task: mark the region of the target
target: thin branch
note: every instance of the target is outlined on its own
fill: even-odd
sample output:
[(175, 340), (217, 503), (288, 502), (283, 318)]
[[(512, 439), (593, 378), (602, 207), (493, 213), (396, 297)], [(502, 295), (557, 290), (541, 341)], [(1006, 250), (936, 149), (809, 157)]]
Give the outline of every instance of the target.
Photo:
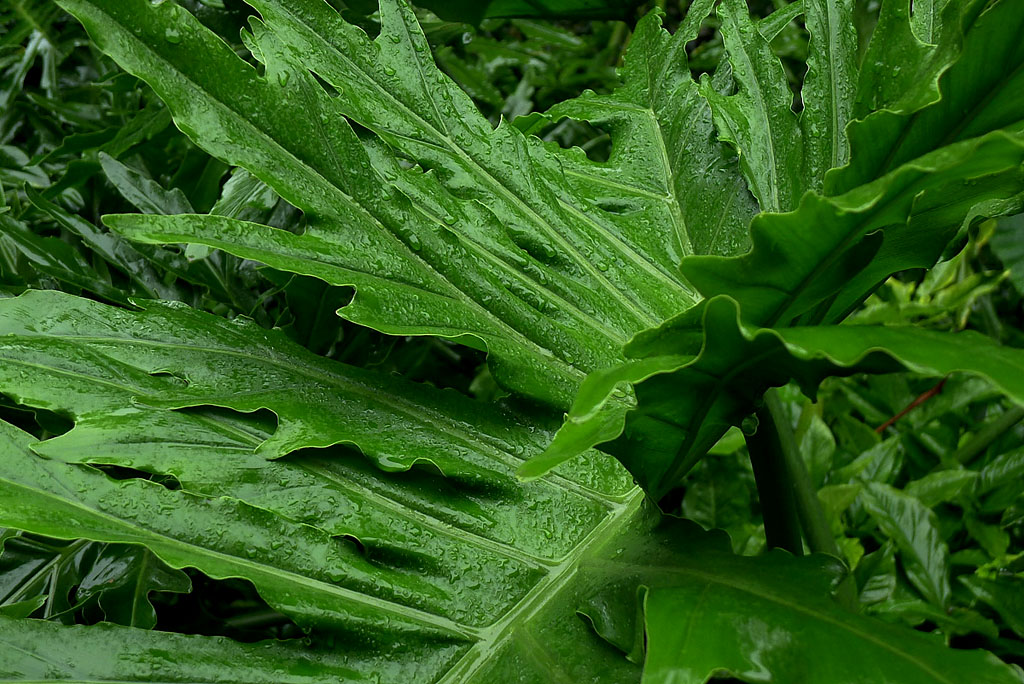
[(875, 429), (875, 432), (880, 434), (914, 409), (934, 397), (941, 393), (948, 379), (948, 375), (934, 386), (914, 399), (910, 404), (897, 414)]

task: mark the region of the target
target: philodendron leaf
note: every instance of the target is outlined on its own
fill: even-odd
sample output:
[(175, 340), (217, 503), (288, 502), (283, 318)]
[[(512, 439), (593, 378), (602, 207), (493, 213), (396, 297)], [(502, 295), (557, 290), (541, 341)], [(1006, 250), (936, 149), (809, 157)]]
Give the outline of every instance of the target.
[(793, 209), (804, 189), (802, 181), (803, 141), (798, 121), (792, 110), (792, 95), (781, 63), (772, 51), (768, 41), (757, 31), (744, 0), (724, 0), (718, 10), (733, 75), (739, 87), (738, 94), (724, 96), (715, 89), (708, 74), (702, 78), (700, 90), (711, 106), (722, 139), (731, 143), (736, 147), (752, 192), (764, 211), (777, 212)]
[[(967, 2), (948, 2), (946, 8), (958, 21), (950, 21), (943, 32), (951, 34), (943, 42), (944, 46), (955, 42), (956, 34), (965, 28), (962, 49), (954, 63), (942, 72), (937, 84), (942, 97), (925, 108), (886, 110), (876, 112), (852, 124), (849, 132), (853, 152), (850, 165), (831, 173), (825, 187), (831, 193), (844, 192), (898, 168), (902, 164), (948, 145), (1001, 129), (1019, 131), (1024, 120), (1024, 49), (1018, 37), (1024, 28), (1024, 12), (1018, 2), (987, 3), (972, 0)], [(903, 62), (889, 61), (886, 70), (893, 72), (891, 65)], [(894, 5), (907, 5), (907, 0), (901, 0)]]
[[(574, 612), (578, 604), (601, 587), (576, 571), (582, 563), (614, 553), (625, 537), (644, 534), (647, 517), (635, 492), (623, 501), (594, 498), (601, 508), (600, 515), (572, 523), (583, 536), (564, 550), (557, 530), (522, 526), (521, 521), (501, 523), (489, 538), (459, 520), (459, 508), (469, 518), (484, 507), (497, 508), (516, 493), (499, 490), (482, 501), (479, 485), (460, 491), (451, 485), (434, 506), (430, 494), (444, 482), (416, 482), (353, 466), (339, 454), (327, 459), (292, 459), (263, 471), (247, 451), (202, 442), (161, 444), (158, 437), (140, 460), (180, 473), (185, 489), (172, 491), (154, 482), (133, 479), (117, 481), (92, 468), (37, 456), (31, 451), (46, 444), (2, 422), (0, 450), (0, 523), (40, 534), (144, 545), (172, 567), (195, 567), (214, 578), (238, 577), (250, 580), (269, 604), (314, 634), (314, 641), (329, 637), (347, 670), (344, 681), (431, 681), (498, 682), (514, 671), (522, 682), (546, 682), (555, 666), (571, 681), (590, 681), (606, 675), (623, 682), (637, 679), (640, 671), (592, 635)], [(119, 662), (149, 663), (148, 648), (161, 644), (161, 639), (128, 639), (117, 661), (90, 661), (102, 680), (114, 676)], [(33, 651), (0, 650), (0, 670), (18, 675), (38, 671), (39, 658)], [(22, 626), (3, 621), (0, 641), (18, 641)], [(213, 652), (225, 642), (207, 638), (192, 650)], [(582, 510), (570, 503), (564, 511), (573, 517)]]
[(854, 90), (851, 86), (857, 79), (857, 35), (853, 17), (855, 0), (810, 0), (805, 3), (806, 26), (810, 36), (808, 67), (802, 90), (803, 109), (799, 119), (804, 146), (803, 173), (805, 189), (820, 190), (826, 171), (846, 165), (849, 158), (849, 146), (845, 132), (846, 126), (853, 119)]
[[(53, 409), (76, 420), (73, 430), (45, 443), (46, 455), (94, 453), (103, 444), (102, 453), (146, 454), (138, 448), (156, 437), (156, 425), (170, 443), (176, 434), (257, 453), (261, 460), (278, 458), (301, 448), (353, 444), (384, 470), (401, 471), (420, 465), (435, 467), (448, 476), (471, 480), (486, 472), (504, 486), (527, 452), (537, 451), (547, 441), (545, 431), (519, 424), (498, 408), (475, 402), (461, 395), (323, 359), (294, 344), (281, 331), (267, 331), (244, 319), (229, 321), (179, 305), (139, 300), (140, 312), (118, 309), (54, 291), (33, 291), (0, 302), (0, 386), (4, 393), (31, 407)], [(181, 408), (213, 406), (249, 413), (269, 408), (277, 417), (268, 425), (256, 421), (243, 433)], [(603, 467), (579, 469), (580, 477), (589, 477), (597, 489), (617, 496), (628, 490), (605, 459)], [(548, 500), (555, 511), (563, 495), (550, 490)]]
[[(282, 335), (178, 307), (142, 302), (142, 311), (125, 311), (55, 292), (36, 292), (2, 302), (4, 374), (0, 391), (30, 406), (47, 406), (77, 420), (69, 433), (41, 442), (8, 425), (0, 449), (0, 525), (53, 537), (145, 546), (171, 567), (196, 567), (214, 578), (239, 577), (250, 580), (268, 603), (316, 635), (331, 634), (344, 641), (350, 680), (432, 681), (447, 672), (451, 682), (490, 681), (516, 670), (526, 681), (549, 682), (550, 665), (536, 659), (540, 642), (573, 680), (588, 680), (609, 672), (620, 682), (638, 678), (639, 670), (598, 641), (574, 613), (582, 595), (597, 589), (576, 579), (579, 563), (618, 547), (619, 535), (643, 534), (642, 498), (612, 459), (572, 475), (521, 485), (512, 474), (525, 457), (540, 451), (551, 434), (458, 395), (359, 370), (309, 354)], [(294, 429), (333, 422), (367, 453), (342, 449), (306, 451), (270, 461), (282, 452), (260, 447), (292, 421), (292, 437), (321, 431)], [(181, 490), (139, 479), (113, 480), (92, 465), (120, 466), (176, 479)], [(138, 642), (133, 658), (145, 663), (145, 642)], [(279, 424), (256, 408), (263, 405), (278, 412)], [(209, 404), (234, 406), (250, 414), (212, 408)], [(377, 450), (391, 442), (391, 457)]]
[[(627, 230), (632, 223), (638, 227), (653, 217), (677, 226), (677, 252), (680, 258), (687, 253), (728, 255), (744, 251), (749, 245), (748, 225), (757, 208), (731, 154), (718, 141), (712, 121), (712, 111), (689, 72), (685, 47), (715, 4), (710, 0), (699, 0), (690, 4), (684, 24), (671, 36), (662, 30), (654, 13), (639, 21), (621, 72), (623, 84), (608, 96), (590, 92), (554, 106), (546, 115), (553, 121), (563, 117), (587, 121), (612, 133), (612, 149), (607, 163), (594, 164), (579, 149), (567, 151), (564, 156), (566, 179), (576, 191), (596, 205), (613, 211), (607, 218)], [(629, 232), (633, 239), (658, 239), (637, 230)], [(637, 164), (640, 151), (655, 163)]]
[[(695, 303), (697, 297), (675, 270), (681, 258), (700, 249), (729, 253), (703, 235), (723, 231), (733, 249), (742, 248), (741, 227), (751, 210), (727, 150), (713, 141), (706, 116), (697, 138), (682, 145), (678, 131), (684, 119), (660, 93), (651, 91), (635, 113), (612, 114), (627, 135), (611, 165), (629, 167), (622, 184), (600, 164), (546, 145), (504, 122), (493, 128), (462, 91), (436, 68), (413, 14), (401, 0), (385, 0), (381, 6), (382, 33), (373, 41), (321, 1), (252, 0), (262, 19), (253, 19), (245, 41), (266, 70), (263, 77), (175, 3), (110, 0), (62, 0), (62, 4), (85, 24), (101, 49), (150, 83), (173, 112), (180, 127), (212, 154), (244, 167), (305, 213), (309, 224), (302, 235), (215, 216), (121, 216), (107, 220), (116, 231), (145, 242), (199, 242), (283, 269), (357, 287), (355, 301), (341, 312), (351, 320), (394, 334), (429, 334), (456, 338), (489, 349), (494, 376), (508, 388), (559, 406), (567, 406), (586, 372), (614, 364), (626, 339)], [(622, 98), (656, 76), (641, 59), (669, 40), (652, 15), (638, 32)], [(685, 179), (687, 195), (724, 196), (723, 229), (706, 221), (709, 212), (695, 207), (689, 222), (681, 208), (680, 179)], [(687, 146), (692, 144), (707, 173), (688, 176)], [(399, 156), (416, 161), (433, 174), (398, 163)], [(673, 64), (672, 78), (678, 82), (689, 76)], [(365, 135), (356, 136), (346, 119), (359, 123)], [(687, 36), (672, 38), (678, 56)], [(597, 118), (611, 116), (595, 107)]]
[(614, 559), (585, 567), (587, 573), (608, 578), (615, 590), (600, 594), (584, 611), (604, 636), (628, 652), (645, 645), (643, 682), (702, 684), (724, 674), (746, 682), (841, 682), (848, 684), (956, 684), (969, 681), (990, 684), (1017, 684), (1019, 675), (989, 653), (950, 650), (936, 637), (848, 612), (831, 598), (831, 591), (844, 572), (840, 562), (825, 555), (797, 558), (778, 550), (757, 558), (732, 555), (727, 537), (720, 532), (707, 534), (691, 522), (675, 520), (663, 525), (656, 533), (626, 545)]
[[(938, 142), (925, 136), (916, 114), (898, 115), (911, 139), (903, 148), (902, 165), (888, 164), (858, 178), (859, 185), (836, 197), (805, 194), (797, 210), (784, 214), (760, 213), (752, 222), (753, 248), (740, 257), (692, 256), (683, 259), (682, 272), (705, 298), (725, 295), (736, 300), (745, 323), (785, 330), (785, 326), (838, 322), (890, 274), (908, 269), (932, 267), (950, 240), (977, 216), (1018, 211), (1024, 197), (1024, 140), (1017, 123), (1024, 118), (1023, 89), (1014, 87), (1017, 28), (1024, 20), (1024, 4), (996, 2), (975, 21), (950, 22), (949, 26), (966, 27), (962, 53), (939, 80), (958, 106), (941, 101), (920, 111), (920, 118), (932, 117), (956, 134)], [(684, 331), (653, 351), (641, 351), (646, 333), (627, 347), (627, 356), (665, 356), (663, 369), (655, 373), (647, 362), (644, 373), (651, 377), (636, 387), (638, 408), (631, 412), (629, 436), (605, 448), (619, 457), (652, 493), (663, 494), (731, 426), (751, 411), (760, 391), (770, 384), (782, 384), (801, 369), (792, 366), (769, 383), (746, 382), (737, 369), (749, 367), (751, 350), (741, 343), (732, 357), (715, 345), (716, 331), (705, 330), (701, 304), (666, 325)], [(618, 417), (580, 404), (543, 460), (548, 466), (570, 456), (575, 448), (614, 432)], [(974, 88), (972, 77), (992, 54), (1003, 50), (1011, 56), (1005, 79), (984, 77), (989, 85), (985, 95)], [(880, 115), (862, 123), (863, 145), (853, 145), (850, 169), (871, 153), (872, 130), (883, 138), (889, 134), (888, 117)], [(634, 364), (628, 361), (619, 372), (606, 370), (593, 381), (608, 390), (625, 380)], [(735, 106), (769, 121), (768, 110), (748, 104), (754, 81), (749, 82)], [(780, 159), (767, 152), (789, 149), (759, 127), (763, 159)], [(578, 418), (585, 413), (606, 418), (601, 430), (579, 439), (590, 428)], [(702, 350), (715, 367), (709, 376), (699, 360), (680, 367), (679, 357), (696, 356)], [(756, 61), (745, 51), (741, 68), (768, 70), (768, 55)], [(763, 165), (747, 174), (762, 173), (766, 184), (784, 178)], [(966, 92), (978, 98), (978, 107), (967, 107)], [(757, 44), (750, 32), (742, 33), (747, 38), (743, 50)], [(730, 21), (742, 21), (746, 11), (739, 7)], [(1003, 375), (1003, 371), (991, 368), (983, 372)], [(757, 369), (760, 374), (772, 374), (775, 369)], [(666, 429), (663, 418), (680, 431)]]
[[(429, 9), (445, 20), (472, 23), (477, 23), (486, 18), (519, 17), (557, 19), (609, 19), (628, 20), (639, 0), (415, 0), (415, 5)], [(350, 0), (349, 6), (359, 11), (372, 12), (378, 9), (377, 0)]]
[(943, 147), (899, 168), (889, 175), (835, 198), (806, 194), (797, 210), (786, 214), (759, 214), (752, 222), (753, 249), (741, 257), (694, 256), (683, 260), (682, 271), (706, 298), (725, 293), (740, 302), (745, 321), (768, 326), (789, 325), (803, 315), (811, 322), (837, 322), (890, 274), (910, 268), (931, 268), (966, 219), (972, 219), (979, 204), (1017, 201), (1024, 191), (1024, 136), (998, 131), (982, 137)]
[[(766, 389), (796, 380), (812, 395), (821, 379), (831, 375), (846, 375), (858, 372), (892, 372), (903, 369), (939, 376), (962, 370), (984, 376), (1017, 401), (1024, 404), (1024, 351), (1000, 346), (978, 332), (945, 333), (910, 327), (858, 326), (816, 326), (761, 329), (740, 322), (736, 302), (728, 297), (716, 297), (655, 330), (637, 337), (625, 350), (632, 359), (618, 368), (590, 375), (568, 420), (546, 452), (535, 460), (549, 467), (573, 456), (579, 448), (595, 445), (588, 437), (605, 438), (623, 428), (622, 436), (601, 448), (618, 457), (651, 495), (659, 499), (678, 485), (680, 479), (732, 425), (738, 425)], [(635, 384), (636, 404), (615, 425), (609, 424), (600, 407), (628, 384)], [(527, 463), (522, 469), (535, 476), (535, 464)], [(592, 421), (602, 421), (600, 430), (593, 429)]]

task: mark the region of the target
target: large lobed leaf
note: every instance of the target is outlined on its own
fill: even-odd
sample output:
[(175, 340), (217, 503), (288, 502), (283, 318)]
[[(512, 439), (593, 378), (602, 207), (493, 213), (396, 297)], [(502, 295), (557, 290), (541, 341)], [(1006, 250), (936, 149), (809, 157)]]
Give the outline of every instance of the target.
[[(524, 466), (520, 471), (534, 476), (537, 467), (549, 467), (601, 439), (613, 439), (602, 447), (621, 460), (653, 497), (662, 497), (674, 488), (682, 477), (731, 426), (740, 423), (767, 389), (796, 379), (812, 397), (823, 377), (861, 372), (893, 372), (904, 369), (940, 376), (960, 370), (984, 376), (1017, 401), (1024, 404), (1024, 351), (1000, 346), (978, 332), (944, 333), (910, 327), (856, 326), (852, 325), (761, 328), (741, 322), (736, 301), (721, 295), (654, 330), (637, 337), (625, 350), (632, 361), (588, 378), (567, 421), (545, 454)], [(623, 383), (635, 383), (637, 406), (624, 416), (602, 412), (602, 405), (612, 399)]]
[[(431, 681), (448, 672), (453, 681), (493, 681), (494, 673), (516, 668), (527, 681), (545, 681), (549, 666), (535, 657), (538, 642), (556, 649), (550, 657), (582, 681), (597, 681), (605, 670), (625, 681), (639, 675), (635, 668), (591, 636), (574, 612), (584, 596), (598, 589), (576, 579), (579, 562), (624, 535), (642, 532), (641, 497), (613, 462), (570, 478), (520, 485), (512, 474), (523, 458), (543, 447), (543, 431), (514, 423), (509, 417), (452, 393), (372, 374), (314, 356), (279, 335), (177, 306), (147, 302), (143, 311), (125, 311), (55, 292), (32, 292), (2, 302), (4, 374), (0, 387), (24, 405), (48, 408), (76, 419), (72, 431), (42, 442), (5, 423), (0, 454), (0, 525), (56, 538), (143, 545), (173, 568), (194, 567), (215, 578), (240, 577), (250, 580), (269, 604), (318, 636), (346, 644), (338, 662), (350, 680)], [(371, 456), (391, 440), (394, 457), (379, 459), (390, 475), (353, 450), (314, 451), (270, 461), (275, 422), (264, 415), (211, 408), (212, 403), (250, 411), (265, 405), (300, 432), (333, 422)], [(121, 466), (176, 479), (181, 490), (138, 479), (116, 480), (86, 464)], [(169, 648), (174, 636), (130, 637), (121, 654), (144, 663), (152, 649)], [(27, 676), (39, 669), (39, 657), (6, 650), (0, 657), (0, 670)], [(66, 677), (89, 671), (111, 677), (110, 660), (99, 658), (76, 665), (42, 657)], [(217, 641), (195, 647), (227, 655), (232, 647)], [(20, 627), (4, 622), (4, 640), (15, 639)], [(273, 658), (306, 658), (290, 646)], [(253, 392), (241, 393), (231, 382), (243, 382)]]
[[(486, 346), (496, 378), (509, 388), (557, 406), (567, 406), (585, 373), (614, 363), (628, 337), (695, 303), (694, 291), (675, 272), (680, 259), (703, 248), (725, 253), (742, 247), (741, 229), (749, 204), (726, 150), (712, 143), (707, 119), (697, 139), (705, 174), (686, 178), (693, 161), (675, 161), (664, 141), (677, 153), (683, 115), (653, 91), (635, 116), (620, 112), (615, 125), (631, 133), (609, 165), (630, 167), (620, 188), (614, 174), (576, 153), (552, 149), (504, 122), (493, 128), (462, 91), (436, 68), (415, 19), (403, 2), (388, 0), (381, 7), (382, 33), (373, 41), (324, 3), (253, 1), (263, 20), (253, 19), (247, 41), (266, 73), (262, 76), (183, 10), (170, 3), (69, 0), (62, 4), (83, 22), (99, 45), (130, 71), (150, 81), (184, 131), (212, 154), (246, 168), (307, 214), (308, 226), (302, 235), (214, 216), (166, 217), (119, 216), (107, 219), (112, 228), (142, 242), (200, 242), (286, 270), (357, 288), (356, 300), (342, 311), (351, 320), (392, 334), (434, 334)], [(725, 195), (726, 212), (717, 212), (714, 204), (684, 217), (679, 190), (681, 179), (688, 180), (687, 194)], [(639, 56), (669, 39), (649, 16), (633, 49)], [(635, 57), (621, 98), (656, 75)], [(706, 225), (710, 213), (731, 217), (722, 229)], [(356, 136), (348, 119), (375, 135)], [(730, 236), (713, 245), (704, 232)], [(689, 78), (673, 64), (672, 79)], [(679, 56), (685, 35), (673, 39)], [(399, 164), (398, 157), (415, 161), (418, 167)]]

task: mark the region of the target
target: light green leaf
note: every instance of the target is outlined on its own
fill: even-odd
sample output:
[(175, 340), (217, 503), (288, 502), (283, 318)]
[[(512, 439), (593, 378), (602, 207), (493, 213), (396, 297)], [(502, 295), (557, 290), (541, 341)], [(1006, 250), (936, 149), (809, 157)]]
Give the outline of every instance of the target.
[(903, 489), (906, 494), (917, 499), (925, 506), (931, 508), (938, 504), (956, 499), (963, 490), (978, 480), (978, 472), (964, 469), (938, 470), (908, 483)]
[(934, 514), (918, 500), (887, 485), (873, 482), (867, 484), (861, 494), (861, 501), (884, 533), (895, 542), (900, 551), (904, 569), (913, 584), (929, 602), (943, 609), (948, 608), (951, 594), (949, 582), (949, 551), (939, 532)]

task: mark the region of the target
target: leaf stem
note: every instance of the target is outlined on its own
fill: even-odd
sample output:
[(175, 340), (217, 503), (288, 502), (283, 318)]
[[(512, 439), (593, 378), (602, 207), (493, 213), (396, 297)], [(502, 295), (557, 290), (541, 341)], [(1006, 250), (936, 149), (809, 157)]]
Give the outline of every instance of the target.
[[(829, 554), (845, 561), (836, 542), (813, 483), (796, 441), (794, 433), (776, 390), (770, 389), (765, 395), (761, 414), (765, 414), (765, 420), (771, 423), (778, 438), (779, 446), (784, 460), (785, 474), (790, 486), (798, 518), (809, 548), (812, 552)], [(848, 575), (836, 589), (837, 597), (848, 609), (856, 610), (857, 603), (856, 588), (852, 575)]]
[(811, 551), (829, 553), (839, 557), (839, 552), (807, 469), (800, 452), (791, 426), (775, 390), (769, 390), (764, 397), (765, 406), (762, 412), (767, 414), (766, 419), (771, 422), (778, 437), (780, 449), (784, 459), (784, 466), (802, 528)]
[(800, 529), (800, 523), (783, 453), (776, 426), (767, 410), (763, 408), (756, 413), (759, 422), (755, 434), (745, 436), (753, 470), (764, 521), (766, 538), (769, 548), (782, 548), (796, 555), (802, 555), (803, 546)]
[(922, 404), (941, 393), (948, 379), (948, 375), (931, 388), (917, 397), (901, 411), (881, 425), (875, 428), (875, 432), (879, 434), (883, 433), (887, 428), (893, 425), (903, 417)]

